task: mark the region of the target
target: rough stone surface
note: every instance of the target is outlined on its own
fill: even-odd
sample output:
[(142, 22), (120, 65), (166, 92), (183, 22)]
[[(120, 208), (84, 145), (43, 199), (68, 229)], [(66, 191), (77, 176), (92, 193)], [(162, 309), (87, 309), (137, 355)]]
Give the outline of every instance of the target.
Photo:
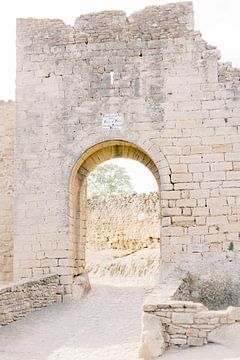
[[(202, 39), (201, 34), (194, 30), (192, 3), (187, 2), (145, 8), (127, 18), (123, 11), (102, 12), (80, 16), (73, 27), (65, 25), (61, 20), (47, 19), (21, 19), (17, 20), (16, 135), (14, 174), (14, 247), (13, 276), (17, 279), (52, 273), (60, 274), (60, 283), (68, 295), (72, 292), (73, 277), (83, 273), (85, 268), (86, 222), (86, 177), (100, 163), (111, 158), (124, 157), (140, 161), (151, 170), (159, 185), (161, 204), (161, 250), (162, 270), (167, 271), (182, 260), (189, 268), (194, 267), (197, 261), (202, 261), (207, 265), (213, 259), (222, 264), (229, 259), (229, 247), (233, 248), (234, 256), (239, 257), (240, 157), (239, 153), (240, 133), (239, 119), (240, 111), (240, 71), (229, 64), (219, 64), (219, 51)], [(102, 125), (103, 119), (110, 119), (108, 126)]]
[(59, 300), (58, 287), (59, 279), (57, 275), (49, 275), (41, 278), (29, 280), (30, 281), (22, 281), (8, 285), (4, 285), (0, 287), (0, 325), (6, 325), (25, 316), (27, 314), (33, 311), (41, 308), (51, 304)]
[(161, 322), (159, 318), (153, 315), (147, 313), (143, 313), (143, 322), (142, 333), (141, 346), (139, 352), (139, 357), (145, 360), (149, 360), (154, 359), (163, 354), (165, 350), (165, 343), (162, 330), (162, 326)]
[(13, 174), (14, 168), (13, 164), (14, 156), (15, 108), (15, 103), (11, 101), (5, 102), (0, 100), (0, 281), (10, 281), (12, 278), (12, 273), (13, 237), (13, 197), (14, 187)]
[[(155, 316), (160, 323), (159, 329), (162, 333), (165, 344), (165, 348), (174, 347), (189, 347), (206, 345), (209, 342), (214, 342), (214, 339), (223, 339), (223, 334), (232, 333), (231, 326), (229, 330), (226, 327), (234, 325), (237, 329), (240, 325), (240, 307), (229, 307), (225, 310), (213, 311), (208, 310), (203, 304), (193, 302), (188, 299), (180, 300), (182, 294), (182, 299), (192, 292), (186, 292), (186, 281), (181, 284), (177, 283), (170, 285), (168, 284), (162, 284), (160, 289), (147, 298), (143, 307), (143, 312)], [(144, 321), (145, 317), (143, 316), (142, 334), (144, 332)], [(229, 335), (226, 342), (230, 343)], [(223, 341), (216, 342), (223, 344)], [(160, 340), (159, 345), (163, 345)], [(223, 328), (221, 327), (227, 325)]]
[(158, 193), (142, 194), (138, 194), (134, 194), (117, 196), (106, 200), (88, 200), (87, 223), (87, 247), (97, 250), (110, 249), (131, 250), (136, 251), (145, 248), (154, 248), (159, 247), (160, 237), (160, 205)]

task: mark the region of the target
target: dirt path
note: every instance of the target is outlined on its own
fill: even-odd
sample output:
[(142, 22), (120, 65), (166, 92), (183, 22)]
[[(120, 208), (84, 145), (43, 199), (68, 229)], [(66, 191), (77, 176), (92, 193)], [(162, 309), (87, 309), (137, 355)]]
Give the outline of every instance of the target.
[[(29, 315), (25, 318), (0, 329), (0, 360), (7, 360), (131, 360), (137, 360), (140, 336), (142, 303), (144, 295), (148, 288), (144, 286), (133, 287), (128, 285), (119, 287), (95, 284), (91, 293), (83, 299), (66, 304), (57, 304)], [(230, 349), (217, 345), (213, 345), (202, 348), (189, 349), (185, 351), (171, 351), (165, 353), (162, 359), (173, 360), (187, 359), (191, 360), (214, 359), (237, 359), (236, 355)]]
[(0, 329), (0, 360), (83, 360), (88, 359), (95, 360), (118, 360), (137, 359), (141, 326), (141, 306), (145, 290), (143, 287), (134, 288), (130, 287), (124, 287), (118, 288), (113, 286), (95, 285), (91, 293), (86, 298), (66, 304), (58, 304), (31, 314), (25, 318)]

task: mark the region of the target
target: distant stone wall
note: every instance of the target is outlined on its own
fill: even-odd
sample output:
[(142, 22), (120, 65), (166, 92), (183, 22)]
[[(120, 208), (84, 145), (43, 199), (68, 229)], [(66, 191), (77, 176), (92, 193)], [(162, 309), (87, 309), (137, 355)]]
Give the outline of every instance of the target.
[(151, 248), (159, 246), (160, 236), (160, 205), (158, 193), (153, 192), (149, 194), (138, 194), (122, 195), (110, 198), (109, 200), (88, 200), (87, 228), (87, 242), (88, 246), (97, 250), (104, 249), (123, 249), (138, 250), (144, 248)]
[(0, 287), (0, 326), (5, 325), (11, 322), (19, 319), (31, 312), (46, 306), (55, 302), (59, 300), (58, 289), (59, 277), (56, 275), (49, 275), (41, 278), (36, 278), (29, 281), (23, 281), (16, 283)]
[(12, 235), (13, 217), (13, 175), (14, 145), (14, 135), (15, 113), (15, 103), (11, 101), (5, 102), (0, 100), (0, 270), (0, 281), (5, 280), (12, 280), (12, 257), (13, 239)]

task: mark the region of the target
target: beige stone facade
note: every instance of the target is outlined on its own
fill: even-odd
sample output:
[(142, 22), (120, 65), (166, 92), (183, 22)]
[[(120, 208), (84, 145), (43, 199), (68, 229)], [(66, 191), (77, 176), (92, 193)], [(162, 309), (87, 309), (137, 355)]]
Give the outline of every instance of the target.
[(15, 103), (11, 101), (7, 102), (0, 101), (0, 270), (0, 281), (8, 281), (12, 279), (12, 263), (13, 241), (13, 203), (14, 183), (13, 179), (14, 163), (14, 151)]
[[(232, 242), (235, 254), (239, 251), (240, 245), (240, 120), (240, 70), (219, 62), (219, 51), (205, 42), (199, 32), (194, 30), (192, 3), (186, 2), (146, 8), (128, 17), (121, 11), (104, 12), (80, 16), (73, 27), (65, 25), (61, 20), (20, 19), (17, 23), (16, 136), (14, 175), (14, 248), (13, 277), (17, 279), (52, 273), (58, 273), (66, 294), (71, 293), (74, 276), (84, 273), (86, 233), (86, 177), (100, 163), (111, 158), (122, 157), (138, 160), (150, 169), (158, 182), (161, 202), (161, 253), (162, 269), (166, 270), (182, 260), (190, 266), (197, 261), (224, 261), (228, 248)], [(7, 239), (1, 230), (0, 235), (1, 245)], [(1, 195), (7, 187), (4, 179)], [(5, 117), (0, 117), (1, 128)]]

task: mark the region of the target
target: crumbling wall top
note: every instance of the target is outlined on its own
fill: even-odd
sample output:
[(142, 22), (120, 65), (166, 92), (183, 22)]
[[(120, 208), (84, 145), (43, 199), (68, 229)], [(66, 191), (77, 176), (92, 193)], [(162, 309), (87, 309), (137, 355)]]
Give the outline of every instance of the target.
[(139, 23), (147, 21), (149, 26), (157, 27), (161, 27), (168, 31), (171, 31), (171, 28), (184, 26), (189, 30), (194, 30), (194, 20), (193, 3), (190, 1), (187, 2), (171, 3), (165, 5), (155, 6), (148, 6), (142, 10), (135, 12), (128, 18), (130, 22), (135, 22)]
[(55, 44), (60, 43), (105, 42), (118, 39), (123, 41), (132, 38), (144, 39), (145, 40), (158, 39), (164, 37), (178, 37), (185, 33), (193, 30), (193, 7), (192, 2), (182, 2), (178, 3), (174, 3), (158, 6), (150, 6), (127, 17), (125, 12), (115, 10), (98, 12), (80, 16), (76, 19), (74, 27), (69, 26), (64, 24), (63, 20), (45, 19), (17, 19), (17, 26), (18, 40), (22, 35), (26, 34), (28, 38), (37, 43), (46, 42)]
[(229, 84), (228, 85), (228, 89), (229, 87), (234, 88), (240, 88), (240, 69), (238, 68), (233, 67), (231, 62), (226, 62), (224, 63), (219, 63), (218, 66), (218, 75), (219, 73), (218, 79), (219, 83)]

